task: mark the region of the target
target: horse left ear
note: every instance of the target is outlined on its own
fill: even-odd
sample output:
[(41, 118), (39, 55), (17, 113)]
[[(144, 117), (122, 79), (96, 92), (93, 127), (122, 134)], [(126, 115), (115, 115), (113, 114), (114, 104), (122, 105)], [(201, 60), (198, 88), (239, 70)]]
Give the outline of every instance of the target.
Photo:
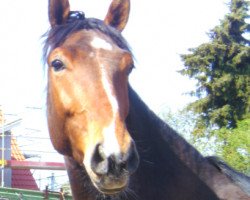
[(49, 0), (49, 5), (48, 3), (49, 9), (49, 20), (52, 28), (53, 27), (56, 25), (60, 25), (65, 23), (68, 17), (70, 11), (70, 7), (69, 2), (68, 0)]
[(127, 23), (129, 17), (130, 5), (130, 0), (113, 0), (110, 6), (107, 14), (104, 20), (105, 24), (109, 25), (115, 28), (121, 32), (125, 27)]

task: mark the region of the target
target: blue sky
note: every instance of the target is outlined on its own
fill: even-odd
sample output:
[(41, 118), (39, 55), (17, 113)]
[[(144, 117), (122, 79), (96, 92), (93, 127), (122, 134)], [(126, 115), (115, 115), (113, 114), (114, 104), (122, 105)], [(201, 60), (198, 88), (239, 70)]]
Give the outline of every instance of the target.
[[(151, 108), (158, 112), (164, 105), (174, 110), (182, 107), (192, 99), (188, 96), (182, 94), (193, 88), (193, 82), (175, 72), (183, 67), (179, 54), (183, 53), (187, 53), (187, 49), (191, 47), (195, 47), (204, 42), (209, 41), (206, 33), (212, 28), (219, 23), (227, 11), (226, 0), (183, 0), (175, 1), (157, 0), (153, 1), (141, 0), (131, 0), (131, 13), (129, 22), (123, 34), (130, 44), (136, 57), (136, 68), (130, 78), (131, 84)], [(12, 111), (20, 110), (25, 106), (45, 106), (45, 89), (46, 91), (45, 71), (41, 61), (41, 57), (42, 41), (39, 37), (49, 28), (47, 17), (47, 1), (43, 0), (10, 0), (1, 2), (0, 25), (1, 23), (0, 40), (1, 63), (0, 72), (0, 103)], [(87, 17), (103, 18), (111, 1), (109, 0), (71, 0), (71, 6), (73, 10), (83, 10)]]

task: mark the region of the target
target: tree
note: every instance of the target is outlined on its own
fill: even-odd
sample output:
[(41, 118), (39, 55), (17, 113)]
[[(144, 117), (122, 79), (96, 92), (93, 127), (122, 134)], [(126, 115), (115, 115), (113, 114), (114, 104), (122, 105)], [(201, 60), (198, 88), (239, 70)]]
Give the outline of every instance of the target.
[(159, 114), (158, 114), (161, 119), (163, 120), (171, 127), (175, 130), (187, 140), (190, 142), (191, 142), (192, 138), (192, 131), (193, 131), (196, 119), (196, 115), (193, 112), (185, 110), (180, 110), (173, 112), (170, 108), (166, 107), (163, 107), (163, 108)]
[(198, 100), (188, 105), (188, 108), (199, 115), (196, 126), (197, 129), (208, 127), (217, 127), (236, 128), (238, 120), (242, 120), (250, 110), (250, 41), (244, 37), (244, 33), (250, 33), (250, 24), (246, 24), (246, 19), (249, 18), (248, 11), (249, 2), (242, 0), (231, 0), (229, 5), (230, 11), (221, 22), (218, 26), (211, 30), (209, 34), (210, 42), (202, 44), (196, 48), (189, 49), (191, 53), (180, 56), (184, 62), (185, 68), (179, 72), (198, 81), (196, 90), (191, 92), (191, 95), (197, 96)]
[(209, 156), (213, 155), (217, 152), (221, 152), (220, 150), (220, 146), (215, 144), (216, 137), (214, 137), (212, 133), (209, 137), (200, 137), (199, 133), (198, 135), (194, 134), (195, 125), (197, 120), (197, 115), (191, 111), (186, 110), (188, 109), (179, 110), (174, 112), (170, 110), (171, 109), (164, 107), (159, 114), (159, 115), (163, 120), (175, 130), (191, 144), (201, 153), (205, 156)]
[(198, 134), (193, 134), (197, 115), (192, 112), (185, 109), (178, 111), (173, 112), (168, 107), (163, 107), (158, 115), (165, 121), (174, 129), (178, 132), (189, 142), (198, 150), (205, 156), (210, 156), (216, 154), (221, 157), (230, 165), (239, 171), (250, 175), (250, 116), (246, 117), (246, 119), (237, 122), (237, 128), (232, 129), (224, 128), (226, 127), (216, 130), (208, 130), (204, 133), (204, 137)]
[(216, 153), (224, 159), (228, 164), (232, 166), (236, 169), (249, 175), (250, 175), (250, 118), (249, 118), (238, 122), (237, 127), (238, 128), (232, 129), (228, 129), (224, 128), (217, 130), (216, 129), (212, 134), (219, 135), (217, 144)]
[(208, 34), (210, 41), (201, 45), (196, 48), (189, 49), (191, 53), (181, 55), (184, 65), (184, 69), (179, 72), (183, 75), (186, 75), (197, 81), (195, 90), (190, 92), (190, 94), (196, 96), (197, 100), (187, 106), (187, 109), (195, 113), (197, 117), (192, 133), (195, 143), (203, 143), (205, 146), (199, 145), (201, 152), (204, 153), (206, 142), (215, 138), (213, 149), (219, 155), (227, 162), (235, 168), (243, 172), (250, 173), (250, 131), (250, 71), (250, 41), (245, 36), (250, 33), (250, 24), (246, 23), (249, 17), (248, 10), (250, 2), (245, 0), (231, 0), (229, 4), (229, 12), (220, 23), (220, 24), (211, 30)]

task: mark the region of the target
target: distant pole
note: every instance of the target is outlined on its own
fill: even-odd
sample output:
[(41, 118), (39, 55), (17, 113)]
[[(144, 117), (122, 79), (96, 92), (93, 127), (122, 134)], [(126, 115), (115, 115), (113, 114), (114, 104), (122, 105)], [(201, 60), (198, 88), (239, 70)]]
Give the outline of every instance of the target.
[(4, 126), (4, 119), (3, 106), (1, 106), (1, 109), (0, 109), (2, 117), (1, 123), (1, 127), (2, 135), (1, 134), (2, 140), (2, 146), (1, 150), (2, 148), (1, 163), (2, 161), (1, 166), (1, 187), (4, 187), (4, 145), (5, 147), (4, 142), (5, 142), (4, 139), (4, 131), (5, 133)]
[(54, 173), (52, 173), (51, 178), (51, 191), (55, 191), (55, 178)]
[[(42, 183), (41, 180), (41, 171), (39, 169), (39, 188), (41, 189), (42, 184), (40, 183)], [(39, 158), (39, 162), (41, 162), (41, 155)]]

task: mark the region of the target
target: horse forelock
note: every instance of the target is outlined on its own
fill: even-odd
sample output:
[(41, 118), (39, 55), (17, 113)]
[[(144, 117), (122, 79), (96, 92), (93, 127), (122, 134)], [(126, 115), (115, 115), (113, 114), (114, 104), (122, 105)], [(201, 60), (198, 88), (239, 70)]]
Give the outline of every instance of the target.
[(50, 51), (58, 47), (72, 34), (78, 31), (83, 30), (90, 30), (90, 29), (99, 31), (104, 34), (111, 38), (116, 45), (120, 48), (125, 50), (131, 53), (132, 54), (131, 50), (127, 42), (119, 31), (110, 26), (107, 25), (101, 20), (93, 18), (83, 18), (85, 19), (71, 21), (71, 22), (60, 25), (55, 26), (50, 28), (43, 36), (45, 38), (44, 42), (43, 53), (43, 61), (46, 62), (47, 57)]

